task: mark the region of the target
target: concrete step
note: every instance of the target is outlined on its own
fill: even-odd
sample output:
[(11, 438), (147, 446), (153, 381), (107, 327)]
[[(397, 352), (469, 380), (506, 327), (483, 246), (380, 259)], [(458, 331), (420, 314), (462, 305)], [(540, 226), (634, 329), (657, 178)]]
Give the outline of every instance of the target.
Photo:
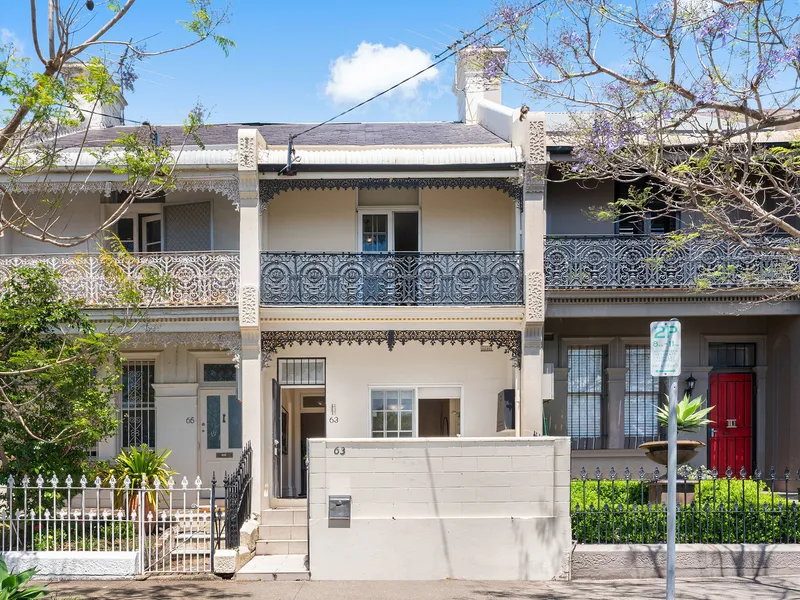
[(305, 523), (301, 525), (259, 525), (259, 538), (270, 540), (307, 540), (307, 526)]
[(287, 554), (285, 555), (255, 556), (237, 572), (235, 578), (241, 580), (284, 581), (302, 581), (311, 579), (307, 564), (307, 554)]
[(280, 508), (274, 509), (262, 510), (260, 522), (262, 526), (281, 525), (307, 525), (307, 510), (304, 508)]
[(274, 540), (258, 539), (256, 549), (256, 555), (277, 555), (300, 554), (308, 554), (308, 544), (307, 540)]

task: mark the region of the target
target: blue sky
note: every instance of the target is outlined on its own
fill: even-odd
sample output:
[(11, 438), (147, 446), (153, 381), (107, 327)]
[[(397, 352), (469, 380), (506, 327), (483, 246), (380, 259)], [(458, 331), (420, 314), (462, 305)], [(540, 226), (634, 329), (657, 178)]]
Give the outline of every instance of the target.
[[(302, 3), (290, 0), (230, 0), (232, 19), (222, 32), (238, 44), (227, 59), (211, 42), (173, 55), (152, 58), (142, 63), (135, 92), (128, 95), (127, 118), (163, 123), (179, 123), (198, 99), (211, 111), (211, 122), (314, 122), (326, 119), (389, 83), (401, 80), (419, 65), (426, 66), (431, 56), (459, 37), (459, 29), (471, 30), (483, 22), (491, 9), (491, 0), (406, 0), (399, 2), (352, 0), (307, 0)], [(375, 102), (347, 116), (344, 121), (455, 120), (456, 102), (451, 90), (454, 64), (451, 59), (415, 86)], [(115, 39), (139, 39), (153, 35), (146, 43), (151, 51), (190, 40), (175, 21), (186, 16), (186, 4), (181, 0), (140, 0), (108, 37)], [(0, 33), (6, 40), (16, 38), (27, 56), (31, 54), (29, 4), (20, 0), (3, 0)], [(504, 102), (516, 106), (524, 100), (521, 92), (505, 85)], [(87, 25), (87, 32), (109, 13), (102, 0), (95, 0), (96, 21)]]

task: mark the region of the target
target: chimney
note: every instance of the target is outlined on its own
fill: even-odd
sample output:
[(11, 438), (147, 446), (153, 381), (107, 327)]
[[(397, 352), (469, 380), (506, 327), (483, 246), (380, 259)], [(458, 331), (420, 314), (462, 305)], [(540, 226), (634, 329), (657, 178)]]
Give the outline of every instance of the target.
[(470, 125), (478, 122), (478, 104), (483, 98), (501, 105), (501, 75), (509, 52), (501, 47), (477, 48), (469, 47), (459, 51), (456, 68), (456, 76), (453, 91), (457, 96), (459, 120)]
[[(80, 111), (86, 119), (80, 129), (101, 129), (124, 125), (124, 112), (127, 102), (120, 90), (114, 103), (106, 104), (99, 104), (78, 95), (76, 99)], [(64, 64), (61, 72), (66, 80), (76, 76), (83, 71), (84, 66), (79, 63), (72, 62)]]

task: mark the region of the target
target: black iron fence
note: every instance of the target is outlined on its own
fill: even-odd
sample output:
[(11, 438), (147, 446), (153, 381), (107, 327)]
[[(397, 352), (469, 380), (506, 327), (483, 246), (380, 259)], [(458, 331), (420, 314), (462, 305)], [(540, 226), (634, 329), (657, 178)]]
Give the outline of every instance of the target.
[[(702, 468), (696, 470), (685, 466), (679, 468), (677, 488), (677, 543), (797, 543), (800, 538), (800, 507), (798, 503), (798, 486), (800, 482), (800, 470), (793, 472), (788, 469), (778, 473), (773, 467), (766, 474), (757, 468), (750, 474), (743, 468), (738, 471), (728, 469), (723, 473)], [(667, 493), (666, 472), (657, 467), (650, 473), (641, 468), (634, 472), (627, 468), (618, 473), (614, 468), (605, 474), (598, 468), (591, 475), (582, 467), (579, 478), (571, 482), (570, 496), (573, 539), (579, 543), (598, 544), (665, 543), (667, 526)]]
[(250, 517), (251, 511), (252, 454), (251, 442), (247, 441), (236, 469), (233, 473), (224, 476), (225, 499), (225, 522), (224, 529), (226, 548), (238, 548), (240, 543), (240, 530), (245, 521)]
[[(694, 239), (683, 245), (677, 246), (666, 236), (633, 235), (627, 236), (596, 235), (588, 236), (551, 236), (545, 239), (545, 268), (546, 286), (547, 290), (592, 289), (681, 289), (703, 287), (722, 289), (783, 287), (796, 284), (800, 279), (798, 260), (785, 252), (751, 251), (734, 242), (710, 239)], [(777, 237), (764, 240), (766, 246), (785, 243), (786, 238)]]
[(524, 300), (522, 281), (522, 252), (477, 252), (443, 253), (404, 252), (390, 253), (326, 253), (262, 252), (261, 303), (267, 305), (507, 305), (522, 304)]

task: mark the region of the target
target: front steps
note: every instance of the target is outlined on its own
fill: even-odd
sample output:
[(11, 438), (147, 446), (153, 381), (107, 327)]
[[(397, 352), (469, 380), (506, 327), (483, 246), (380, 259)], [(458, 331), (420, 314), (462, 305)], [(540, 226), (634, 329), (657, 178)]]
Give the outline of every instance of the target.
[(307, 509), (304, 502), (302, 507), (296, 506), (271, 509), (262, 511), (261, 520), (259, 528), (259, 538), (257, 542), (256, 555), (306, 555), (308, 551)]
[(263, 581), (305, 581), (310, 580), (310, 574), (307, 567), (307, 555), (265, 555), (263, 556), (255, 556), (242, 567), (236, 574), (236, 580)]

